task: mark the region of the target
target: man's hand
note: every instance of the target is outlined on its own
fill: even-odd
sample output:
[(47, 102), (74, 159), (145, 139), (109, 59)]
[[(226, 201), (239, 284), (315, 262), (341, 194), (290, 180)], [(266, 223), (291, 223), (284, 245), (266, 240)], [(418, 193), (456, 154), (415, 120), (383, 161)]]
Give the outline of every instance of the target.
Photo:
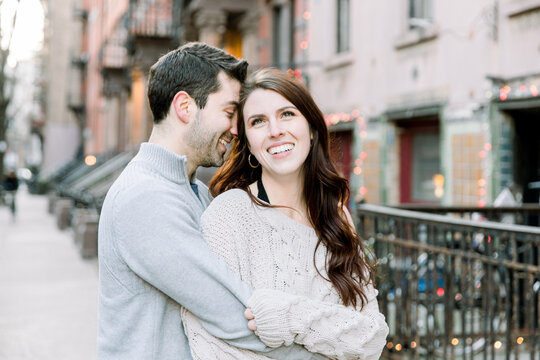
[(247, 308), (244, 314), (244, 315), (248, 321), (248, 328), (253, 331), (254, 331), (256, 335), (258, 335), (257, 328), (253, 312), (252, 312), (251, 308)]

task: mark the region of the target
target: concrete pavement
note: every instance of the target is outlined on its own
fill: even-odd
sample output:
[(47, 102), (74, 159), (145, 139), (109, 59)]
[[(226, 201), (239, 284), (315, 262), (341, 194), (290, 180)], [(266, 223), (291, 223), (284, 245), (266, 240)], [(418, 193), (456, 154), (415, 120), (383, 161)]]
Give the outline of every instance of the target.
[(61, 231), (57, 229), (54, 217), (47, 213), (47, 199), (43, 196), (30, 195), (24, 189), (18, 193), (18, 214), (14, 223), (6, 206), (0, 206), (0, 360), (36, 359), (43, 360), (59, 360), (63, 359), (76, 360), (96, 359), (98, 268), (96, 259), (85, 260), (80, 257), (74, 244), (71, 229)]

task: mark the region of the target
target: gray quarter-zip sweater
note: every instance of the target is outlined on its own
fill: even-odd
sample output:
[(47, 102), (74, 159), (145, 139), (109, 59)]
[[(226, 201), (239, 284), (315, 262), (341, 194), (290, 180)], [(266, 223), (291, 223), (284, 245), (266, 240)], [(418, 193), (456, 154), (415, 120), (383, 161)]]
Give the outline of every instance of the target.
[(100, 360), (116, 359), (191, 359), (190, 349), (181, 320), (182, 305), (200, 319), (202, 325), (213, 335), (237, 347), (263, 352), (274, 359), (323, 359), (296, 345), (274, 349), (267, 348), (248, 328), (243, 313), (253, 291), (229, 271), (224, 262), (215, 257), (202, 238), (199, 227), (200, 217), (211, 200), (207, 187), (197, 180), (198, 197), (193, 190), (187, 176), (186, 158), (155, 144), (143, 143), (139, 151), (109, 190), (101, 214), (99, 228), (99, 309), (98, 356)]

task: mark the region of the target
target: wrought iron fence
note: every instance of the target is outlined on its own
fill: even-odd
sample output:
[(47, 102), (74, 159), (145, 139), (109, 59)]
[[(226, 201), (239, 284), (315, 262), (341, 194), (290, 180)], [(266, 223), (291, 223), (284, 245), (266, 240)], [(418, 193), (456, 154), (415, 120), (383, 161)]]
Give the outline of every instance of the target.
[(384, 358), (428, 359), (540, 359), (539, 310), (540, 269), (539, 264), (540, 228), (487, 222), (477, 222), (449, 217), (365, 204), (357, 208), (358, 229), (361, 236), (372, 244), (378, 259), (379, 280), (377, 285), (381, 310), (386, 315), (390, 330), (387, 346), (383, 354)]
[(399, 205), (394, 207), (400, 209), (448, 215), (465, 219), (481, 219), (491, 221), (520, 224), (519, 225), (532, 225), (537, 226), (540, 222), (540, 204), (532, 203), (526, 203), (518, 206), (486, 206), (482, 207), (470, 206), (443, 206), (433, 205), (413, 204)]

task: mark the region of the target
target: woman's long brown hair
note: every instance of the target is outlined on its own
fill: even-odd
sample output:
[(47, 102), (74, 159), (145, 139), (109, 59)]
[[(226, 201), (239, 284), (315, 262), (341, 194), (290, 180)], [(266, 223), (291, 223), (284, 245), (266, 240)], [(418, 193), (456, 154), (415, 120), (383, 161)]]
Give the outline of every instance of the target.
[(253, 168), (248, 164), (248, 157), (250, 153), (248, 148), (243, 115), (243, 108), (248, 97), (256, 88), (275, 91), (296, 106), (309, 123), (313, 136), (311, 149), (303, 166), (304, 182), (303, 195), (306, 203), (310, 221), (319, 239), (315, 252), (322, 242), (327, 249), (326, 268), (328, 279), (337, 291), (345, 305), (357, 307), (357, 298), (360, 298), (361, 308), (368, 302), (364, 291), (365, 285), (375, 280), (375, 259), (373, 254), (367, 254), (368, 249), (364, 246), (362, 241), (350, 225), (342, 207), (349, 202), (348, 181), (339, 175), (330, 159), (329, 150), (329, 133), (322, 113), (315, 103), (308, 91), (302, 84), (275, 69), (263, 69), (252, 74), (243, 86), (238, 114), (238, 138), (234, 143), (228, 160), (216, 173), (210, 183), (211, 193), (215, 196), (229, 189), (238, 188), (245, 190), (258, 205), (265, 205), (252, 195), (248, 186), (261, 178), (261, 167)]

